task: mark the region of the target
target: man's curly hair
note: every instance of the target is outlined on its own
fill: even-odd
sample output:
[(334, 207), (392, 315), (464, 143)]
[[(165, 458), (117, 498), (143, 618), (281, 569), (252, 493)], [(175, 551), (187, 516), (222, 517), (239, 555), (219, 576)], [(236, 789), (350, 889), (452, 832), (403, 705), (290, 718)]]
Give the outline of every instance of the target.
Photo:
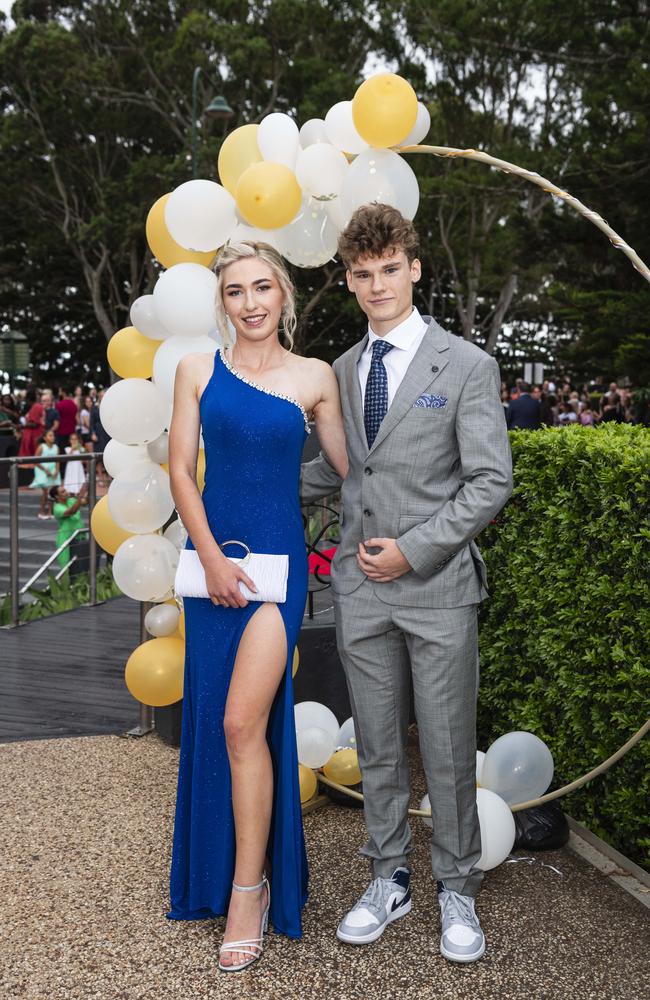
[(356, 210), (338, 240), (338, 252), (344, 264), (348, 269), (362, 257), (380, 258), (386, 251), (403, 250), (410, 264), (419, 256), (419, 239), (413, 223), (393, 207), (379, 202), (362, 206)]

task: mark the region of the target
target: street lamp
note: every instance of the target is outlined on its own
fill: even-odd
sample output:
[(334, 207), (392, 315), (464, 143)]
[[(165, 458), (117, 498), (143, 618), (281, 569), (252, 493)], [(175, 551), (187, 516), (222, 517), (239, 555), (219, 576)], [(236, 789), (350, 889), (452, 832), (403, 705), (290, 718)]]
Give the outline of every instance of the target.
[[(198, 86), (200, 74), (206, 72), (198, 65), (194, 70), (192, 86), (192, 173), (193, 179), (197, 179), (197, 147), (198, 143), (197, 130), (198, 106)], [(212, 98), (209, 105), (205, 109), (205, 114), (225, 121), (233, 118), (234, 112), (221, 94)]]
[(0, 335), (0, 370), (4, 371), (8, 376), (10, 391), (13, 391), (13, 383), (16, 375), (24, 373), (29, 369), (31, 358), (31, 352), (28, 342), (28, 338), (19, 331), (4, 330)]

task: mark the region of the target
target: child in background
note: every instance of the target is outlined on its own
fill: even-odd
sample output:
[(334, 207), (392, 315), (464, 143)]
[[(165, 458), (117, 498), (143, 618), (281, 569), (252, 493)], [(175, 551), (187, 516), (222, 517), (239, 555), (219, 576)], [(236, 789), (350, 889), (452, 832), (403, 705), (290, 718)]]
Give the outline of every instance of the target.
[[(78, 494), (86, 479), (84, 463), (81, 461), (69, 461), (65, 463), (64, 486), (68, 493), (74, 495)], [(70, 434), (70, 445), (64, 449), (66, 454), (77, 453), (85, 455), (86, 451), (79, 435), (75, 432)]]
[[(28, 488), (41, 489), (41, 498), (39, 511), (37, 515), (39, 519), (51, 519), (49, 496), (49, 491), (51, 487), (60, 485), (61, 480), (57, 462), (42, 462), (38, 461), (34, 466), (34, 477)], [(49, 430), (41, 437), (35, 453), (38, 458), (51, 457), (59, 454), (59, 450), (55, 442), (55, 434), (53, 430)]]

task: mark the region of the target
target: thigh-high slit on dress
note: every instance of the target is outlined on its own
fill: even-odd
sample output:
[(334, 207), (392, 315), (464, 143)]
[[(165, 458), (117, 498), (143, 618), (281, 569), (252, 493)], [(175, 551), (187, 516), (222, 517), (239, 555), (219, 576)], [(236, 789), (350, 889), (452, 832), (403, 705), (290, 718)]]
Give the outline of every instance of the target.
[[(257, 553), (289, 554), (289, 570), (286, 601), (278, 605), (287, 639), (287, 664), (270, 712), (267, 734), (273, 766), (274, 790), (268, 849), (272, 890), (270, 917), (275, 930), (291, 937), (301, 937), (301, 910), (307, 899), (307, 864), (302, 827), (291, 674), (294, 651), (304, 611), (307, 588), (307, 561), (299, 499), (299, 476), (301, 457), (308, 426), (305, 413), (296, 401), (246, 380), (217, 350), (212, 375), (199, 401), (206, 462), (205, 486), (202, 497), (210, 529), (218, 543), (235, 538)], [(178, 920), (210, 919), (227, 913), (235, 864), (235, 840), (230, 771), (223, 724), (228, 691), (239, 643), (249, 621), (261, 605), (251, 601), (244, 609), (216, 606), (208, 599), (185, 599), (186, 649), (182, 732), (170, 885), (171, 907), (168, 918)], [(233, 547), (226, 554), (240, 557), (244, 552)]]

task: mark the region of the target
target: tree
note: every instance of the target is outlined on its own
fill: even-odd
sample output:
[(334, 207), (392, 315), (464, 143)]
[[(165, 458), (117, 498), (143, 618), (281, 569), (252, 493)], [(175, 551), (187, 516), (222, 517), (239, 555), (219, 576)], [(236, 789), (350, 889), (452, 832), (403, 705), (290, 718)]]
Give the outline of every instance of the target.
[[(29, 333), (36, 363), (55, 366), (57, 372), (107, 373), (104, 342), (127, 321), (131, 302), (152, 287), (157, 271), (144, 242), (145, 214), (155, 199), (188, 177), (193, 67), (201, 65), (238, 114), (232, 126), (258, 120), (273, 109), (291, 111), (302, 121), (354, 91), (374, 37), (366, 22), (368, 6), (356, 0), (344, 3), (288, 0), (178, 4), (161, 0), (60, 3), (23, 2), (14, 5), (15, 29), (4, 34), (0, 46), (3, 157), (9, 164), (2, 225), (13, 236), (0, 252), (0, 302), (3, 323)], [(307, 319), (319, 308), (324, 292), (336, 281), (335, 269), (296, 277), (304, 312), (298, 345), (304, 349)], [(213, 177), (222, 135), (208, 134), (201, 121), (200, 174)]]

